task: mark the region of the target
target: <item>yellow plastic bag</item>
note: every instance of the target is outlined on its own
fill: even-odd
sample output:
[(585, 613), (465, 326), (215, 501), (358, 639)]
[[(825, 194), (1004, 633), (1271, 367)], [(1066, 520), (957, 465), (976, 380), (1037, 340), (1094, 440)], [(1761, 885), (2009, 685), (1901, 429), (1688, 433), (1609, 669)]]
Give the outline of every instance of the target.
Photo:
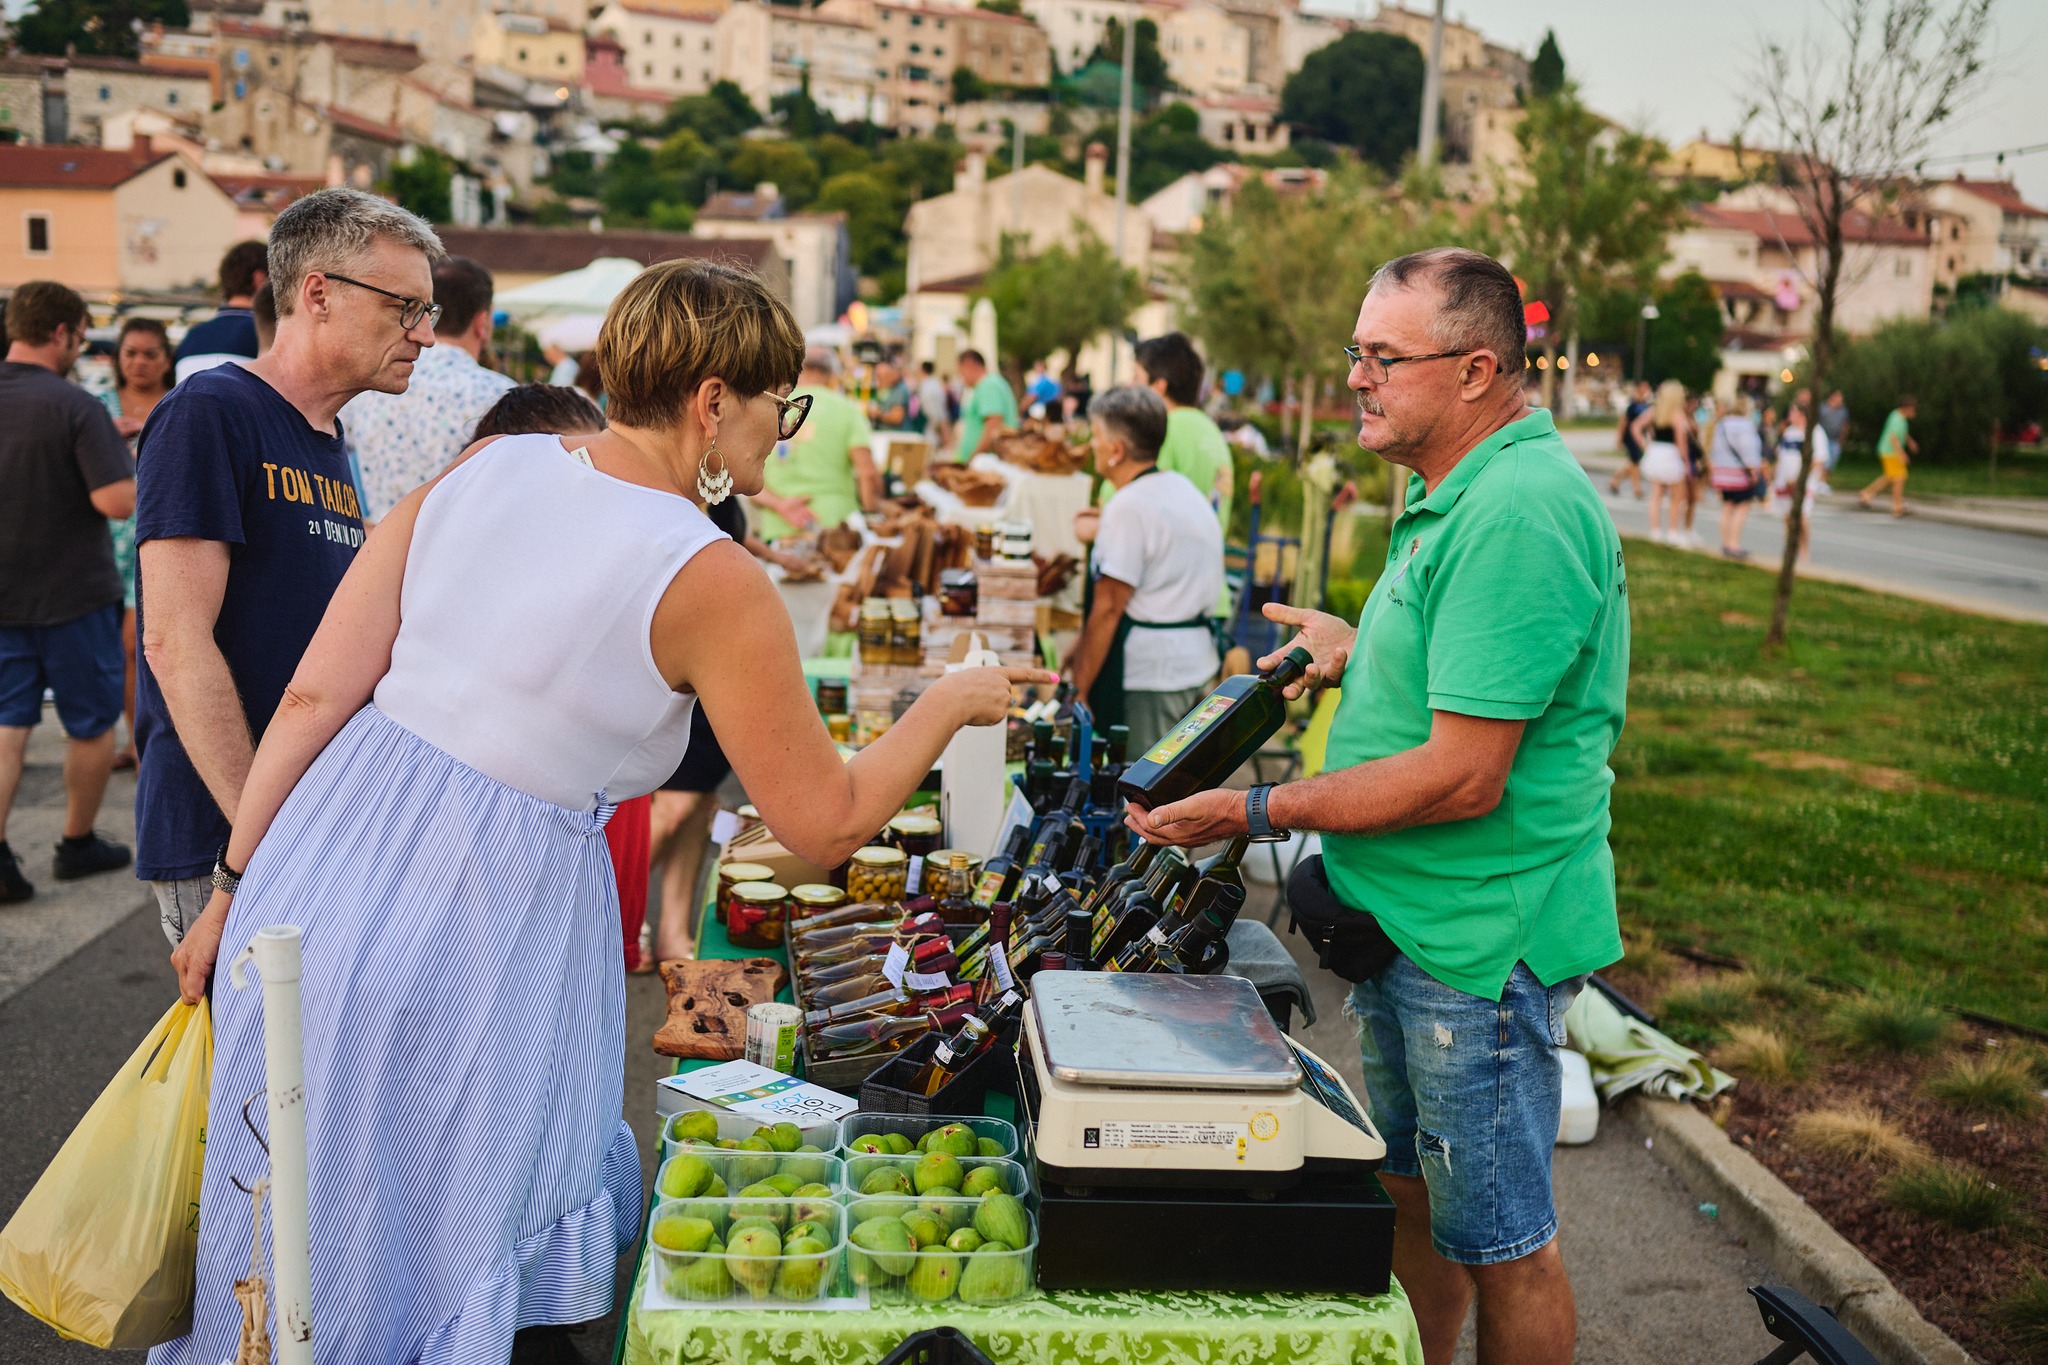
[(16, 1304), (66, 1337), (109, 1348), (141, 1348), (169, 1340), (190, 1330), (194, 1297), (199, 1205), (213, 1047), (208, 1003), (177, 1004), (163, 1017), (93, 1105), (0, 1234), (0, 1287)]

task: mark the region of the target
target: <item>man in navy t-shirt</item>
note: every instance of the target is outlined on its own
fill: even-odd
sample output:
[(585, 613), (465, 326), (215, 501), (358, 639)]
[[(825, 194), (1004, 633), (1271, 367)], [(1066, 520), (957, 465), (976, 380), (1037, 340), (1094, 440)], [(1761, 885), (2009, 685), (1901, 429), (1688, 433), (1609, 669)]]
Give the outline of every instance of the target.
[(175, 380), (180, 383), (207, 369), (238, 359), (253, 359), (260, 353), (252, 309), (253, 297), (268, 277), (266, 243), (252, 240), (236, 244), (225, 253), (219, 267), (219, 287), (223, 305), (214, 317), (189, 328), (175, 352)]
[(337, 413), (349, 399), (366, 390), (403, 392), (420, 349), (433, 344), (432, 261), (443, 255), (437, 236), (415, 216), (360, 191), (335, 188), (298, 199), (274, 223), (267, 252), (279, 319), (275, 346), (261, 359), (209, 369), (180, 384), (157, 406), (142, 434), (137, 501), (138, 633), (143, 646), (137, 682), (137, 871), (154, 886), (166, 933), (176, 945), (204, 908), (255, 749), (364, 534)]

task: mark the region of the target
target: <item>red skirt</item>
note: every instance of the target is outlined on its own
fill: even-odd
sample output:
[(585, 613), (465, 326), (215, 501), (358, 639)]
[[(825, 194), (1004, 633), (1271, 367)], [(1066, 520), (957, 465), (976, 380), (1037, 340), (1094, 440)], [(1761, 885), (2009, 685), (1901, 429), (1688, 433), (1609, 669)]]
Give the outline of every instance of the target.
[(648, 902), (651, 844), (651, 796), (641, 796), (619, 804), (604, 830), (614, 869), (622, 924), (625, 968), (629, 971), (638, 965), (640, 937)]

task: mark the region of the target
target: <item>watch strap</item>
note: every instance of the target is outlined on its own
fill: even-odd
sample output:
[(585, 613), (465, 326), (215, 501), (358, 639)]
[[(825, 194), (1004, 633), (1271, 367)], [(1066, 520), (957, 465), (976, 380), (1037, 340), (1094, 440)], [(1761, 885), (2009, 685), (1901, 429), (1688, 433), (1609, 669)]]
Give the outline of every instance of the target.
[(227, 862), (225, 845), (217, 855), (210, 877), (210, 881), (214, 888), (231, 896), (237, 893), (243, 873), (232, 870)]
[(1247, 791), (1246, 800), (1247, 833), (1252, 842), (1276, 842), (1284, 839), (1287, 833), (1274, 829), (1268, 814), (1268, 798), (1274, 784), (1256, 784)]

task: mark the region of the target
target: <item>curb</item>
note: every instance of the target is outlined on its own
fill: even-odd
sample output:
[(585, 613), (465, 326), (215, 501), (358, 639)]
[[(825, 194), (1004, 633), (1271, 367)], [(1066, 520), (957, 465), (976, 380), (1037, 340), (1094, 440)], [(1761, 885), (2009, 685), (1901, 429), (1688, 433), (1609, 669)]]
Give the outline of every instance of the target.
[(1885, 1365), (1971, 1365), (1973, 1357), (1922, 1316), (1879, 1269), (1836, 1232), (1795, 1193), (1691, 1104), (1635, 1096), (1623, 1101), (1628, 1117), (1653, 1139), (1651, 1151), (1698, 1196), (1719, 1204), (1719, 1220), (1744, 1238), (1749, 1248), (1786, 1277), (1793, 1287), (1835, 1313), (1841, 1323)]

